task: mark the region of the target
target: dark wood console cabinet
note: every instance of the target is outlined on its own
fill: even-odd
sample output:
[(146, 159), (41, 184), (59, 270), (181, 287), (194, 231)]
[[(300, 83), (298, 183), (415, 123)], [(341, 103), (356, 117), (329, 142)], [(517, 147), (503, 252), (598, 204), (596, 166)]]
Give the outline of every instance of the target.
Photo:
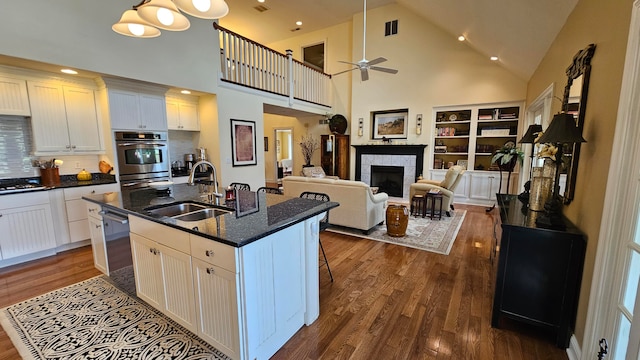
[(341, 179), (349, 179), (349, 174), (350, 168), (349, 164), (350, 154), (350, 142), (349, 135), (332, 134), (330, 135), (321, 135), (321, 165), (326, 175), (337, 176)]
[(497, 250), (497, 262), (493, 261), (493, 266), (497, 266), (492, 317), (492, 327), (499, 327), (502, 316), (549, 329), (555, 336), (555, 345), (561, 348), (567, 348), (574, 327), (586, 245), (585, 237), (576, 227), (565, 219), (567, 230), (561, 231), (539, 228), (535, 224), (535, 219), (540, 213), (531, 211), (514, 195), (497, 194), (502, 234), (496, 234), (493, 252)]

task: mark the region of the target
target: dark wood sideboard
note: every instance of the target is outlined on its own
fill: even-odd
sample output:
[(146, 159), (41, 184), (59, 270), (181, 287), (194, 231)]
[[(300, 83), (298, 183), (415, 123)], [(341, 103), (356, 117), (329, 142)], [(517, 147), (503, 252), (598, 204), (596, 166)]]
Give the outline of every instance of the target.
[(492, 319), (492, 327), (499, 327), (501, 316), (545, 328), (555, 337), (555, 345), (561, 348), (567, 348), (574, 328), (586, 246), (585, 235), (566, 219), (567, 230), (561, 231), (536, 227), (535, 219), (541, 213), (529, 210), (515, 195), (496, 194), (502, 231), (496, 227), (491, 259), (495, 273), (495, 283)]

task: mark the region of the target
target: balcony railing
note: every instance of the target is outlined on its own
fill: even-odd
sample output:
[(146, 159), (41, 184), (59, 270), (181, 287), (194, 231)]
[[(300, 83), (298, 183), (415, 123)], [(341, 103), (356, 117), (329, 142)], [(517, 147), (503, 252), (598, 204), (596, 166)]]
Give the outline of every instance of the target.
[(213, 26), (220, 34), (221, 80), (227, 82), (236, 84), (288, 97), (291, 106), (295, 99), (326, 106), (330, 106), (331, 100), (331, 76), (306, 65), (294, 59), (291, 50), (287, 50), (287, 54), (283, 54), (222, 27), (214, 22)]

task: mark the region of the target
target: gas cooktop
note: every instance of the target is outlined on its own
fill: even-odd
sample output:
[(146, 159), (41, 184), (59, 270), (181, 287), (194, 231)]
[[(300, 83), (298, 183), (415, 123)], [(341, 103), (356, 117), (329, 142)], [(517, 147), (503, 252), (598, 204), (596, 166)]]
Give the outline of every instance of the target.
[(0, 194), (6, 194), (10, 193), (27, 191), (34, 190), (43, 190), (47, 188), (41, 184), (23, 183), (2, 183), (0, 186)]

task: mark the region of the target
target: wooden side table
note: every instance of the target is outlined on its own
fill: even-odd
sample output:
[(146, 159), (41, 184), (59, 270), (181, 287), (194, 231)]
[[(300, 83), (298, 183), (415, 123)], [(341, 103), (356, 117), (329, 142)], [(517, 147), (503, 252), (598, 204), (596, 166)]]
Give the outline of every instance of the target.
[(424, 196), (422, 195), (417, 194), (412, 197), (410, 205), (410, 214), (413, 215), (417, 216), (422, 215), (423, 217), (425, 216), (424, 209), (425, 211), (424, 200)]
[[(440, 221), (442, 217), (442, 211), (443, 195), (440, 193), (431, 193), (427, 192), (425, 195), (423, 213), (423, 217), (427, 215), (428, 210), (430, 219), (432, 219), (437, 215)], [(436, 206), (439, 201), (438, 211), (436, 214)], [(429, 208), (429, 204), (431, 205)]]

